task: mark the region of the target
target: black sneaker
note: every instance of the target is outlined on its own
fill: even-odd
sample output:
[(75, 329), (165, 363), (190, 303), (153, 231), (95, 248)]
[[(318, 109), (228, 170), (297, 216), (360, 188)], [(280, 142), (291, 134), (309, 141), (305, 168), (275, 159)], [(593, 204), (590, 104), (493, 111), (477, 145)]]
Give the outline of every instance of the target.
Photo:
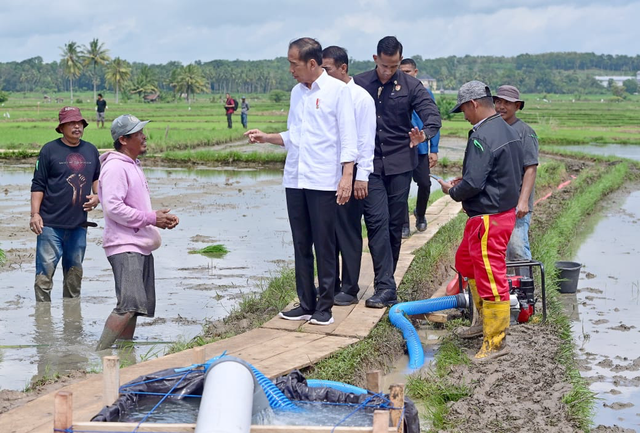
[(288, 311), (279, 313), (280, 317), (287, 320), (298, 321), (307, 321), (313, 317), (311, 313), (305, 310), (300, 306), (298, 306)]
[(320, 325), (329, 325), (335, 322), (334, 321), (334, 320), (331, 313), (330, 312), (322, 311), (316, 311), (312, 316), (310, 322), (311, 324)]
[(423, 214), (422, 218), (417, 215), (415, 209), (414, 211), (414, 215), (416, 219), (416, 227), (417, 231), (422, 232), (426, 231), (427, 227), (427, 223), (426, 218)]
[(344, 292), (339, 292), (334, 298), (334, 305), (341, 306), (346, 306), (354, 304), (357, 304), (359, 301), (357, 297), (346, 293)]
[(410, 237), (411, 235), (410, 229), (408, 225), (403, 225), (402, 230), (402, 239), (406, 239)]
[(365, 302), (366, 307), (371, 308), (383, 308), (394, 305), (398, 303), (397, 299), (396, 290), (390, 289), (378, 291)]

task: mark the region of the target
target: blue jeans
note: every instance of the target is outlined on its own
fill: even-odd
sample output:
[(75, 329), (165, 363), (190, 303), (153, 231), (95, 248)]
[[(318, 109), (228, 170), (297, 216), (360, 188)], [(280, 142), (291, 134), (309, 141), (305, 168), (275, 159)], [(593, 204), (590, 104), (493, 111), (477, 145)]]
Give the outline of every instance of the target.
[(60, 258), (62, 258), (63, 274), (63, 297), (68, 298), (80, 297), (81, 283), (83, 272), (82, 265), (86, 248), (86, 237), (87, 229), (83, 227), (72, 229), (58, 229), (44, 226), (42, 233), (37, 237), (36, 258), (35, 296), (37, 302), (50, 302), (53, 285), (53, 277)]
[(531, 211), (522, 218), (516, 218), (516, 223), (507, 247), (506, 257), (507, 261), (514, 261), (531, 260), (531, 254), (528, 235), (531, 217)]
[(247, 113), (241, 113), (241, 122), (244, 128), (246, 129), (247, 127)]

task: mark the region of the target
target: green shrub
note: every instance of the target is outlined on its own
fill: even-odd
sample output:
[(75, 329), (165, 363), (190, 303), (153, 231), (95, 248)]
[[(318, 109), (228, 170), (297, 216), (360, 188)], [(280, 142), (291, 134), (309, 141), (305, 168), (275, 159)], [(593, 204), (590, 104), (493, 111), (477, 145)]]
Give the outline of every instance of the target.
[(272, 90), (269, 94), (269, 99), (275, 103), (279, 103), (283, 102), (287, 100), (289, 96), (288, 92), (286, 92), (282, 90), (279, 90), (275, 89), (277, 90)]

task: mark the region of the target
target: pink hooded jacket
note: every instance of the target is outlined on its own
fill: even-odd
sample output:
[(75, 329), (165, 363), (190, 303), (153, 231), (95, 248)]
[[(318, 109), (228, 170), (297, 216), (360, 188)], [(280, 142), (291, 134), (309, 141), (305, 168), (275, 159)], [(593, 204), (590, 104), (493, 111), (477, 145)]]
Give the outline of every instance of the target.
[(104, 214), (105, 224), (103, 235), (103, 244), (107, 257), (116, 254), (126, 252), (137, 252), (147, 256), (161, 245), (160, 231), (155, 227), (156, 215), (152, 208), (148, 185), (140, 164), (139, 160), (134, 161), (128, 156), (116, 151), (109, 151), (100, 156), (101, 168), (98, 191), (99, 197)]

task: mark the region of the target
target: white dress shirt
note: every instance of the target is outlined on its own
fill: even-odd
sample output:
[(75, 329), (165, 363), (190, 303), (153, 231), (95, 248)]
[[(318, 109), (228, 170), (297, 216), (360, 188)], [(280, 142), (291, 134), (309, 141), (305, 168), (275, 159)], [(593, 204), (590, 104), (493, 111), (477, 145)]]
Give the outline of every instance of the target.
[(357, 167), (356, 180), (363, 181), (368, 181), (369, 176), (373, 169), (376, 129), (376, 115), (375, 102), (369, 93), (363, 88), (355, 83), (352, 77), (347, 84), (351, 94), (355, 112), (355, 118), (358, 137), (357, 142), (357, 156), (356, 161)]
[(286, 188), (307, 189), (326, 191), (335, 191), (342, 175), (341, 163), (355, 162), (357, 155), (357, 130), (351, 93), (346, 84), (339, 80), (332, 78), (324, 70), (319, 78), (313, 82), (310, 88), (301, 83), (292, 88), (287, 126), (288, 130), (281, 134), (287, 153), (284, 171), (283, 184)]

